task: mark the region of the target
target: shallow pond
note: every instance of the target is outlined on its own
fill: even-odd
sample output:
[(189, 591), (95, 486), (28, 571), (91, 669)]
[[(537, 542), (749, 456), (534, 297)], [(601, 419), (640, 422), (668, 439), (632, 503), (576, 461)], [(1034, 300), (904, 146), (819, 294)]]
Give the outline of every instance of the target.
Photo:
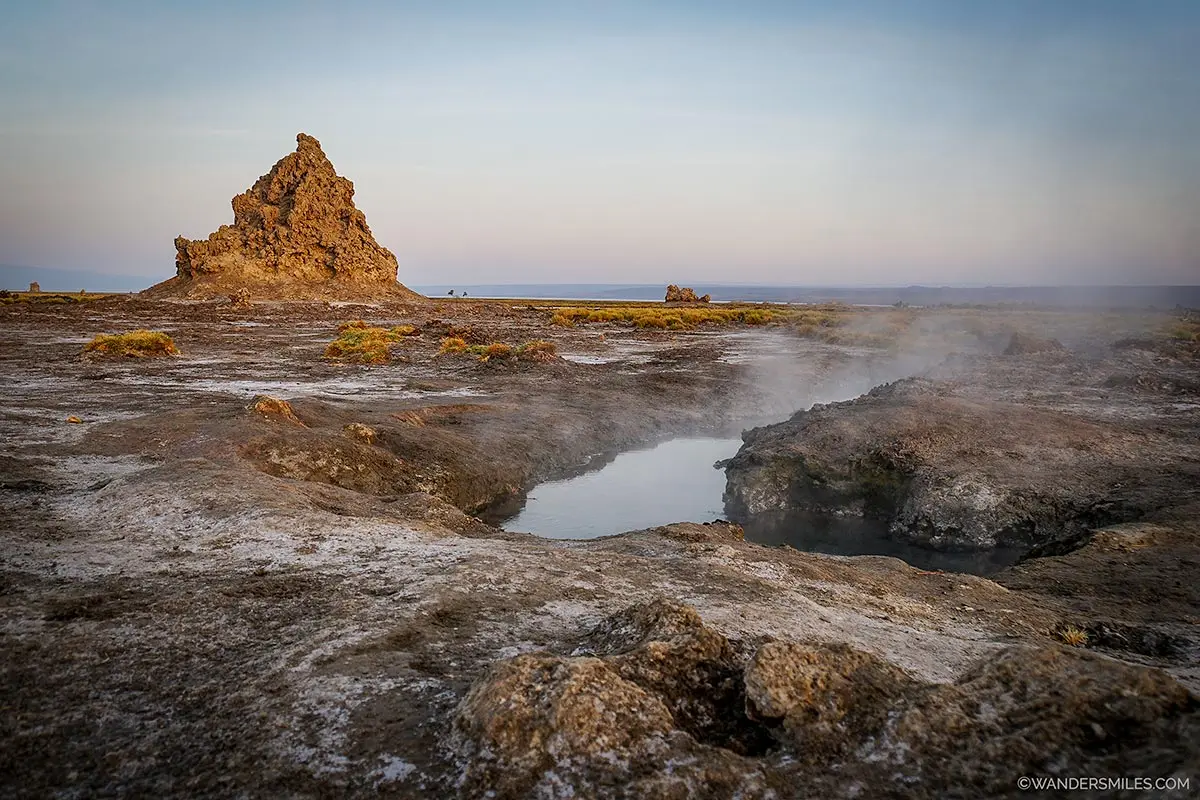
[(732, 457), (741, 445), (740, 438), (678, 438), (649, 449), (621, 453), (601, 469), (564, 480), (541, 483), (530, 492), (523, 509), (501, 525), (506, 530), (527, 532), (558, 539), (587, 539), (676, 522), (704, 522), (723, 517), (724, 471), (713, 468), (715, 462)]
[[(726, 517), (723, 501), (726, 474), (713, 464), (733, 456), (742, 444), (739, 438), (705, 438), (673, 439), (648, 449), (621, 453), (599, 469), (561, 480), (539, 484), (530, 492), (521, 511), (498, 522), (502, 528), (557, 539), (589, 539), (676, 522), (706, 522)], [(1017, 561), (1018, 551), (943, 553), (901, 543), (888, 538), (884, 524), (871, 520), (782, 514), (761, 515), (744, 525), (747, 540), (773, 546), (789, 545), (795, 549), (837, 555), (884, 555), (898, 557), (917, 567), (989, 575)]]

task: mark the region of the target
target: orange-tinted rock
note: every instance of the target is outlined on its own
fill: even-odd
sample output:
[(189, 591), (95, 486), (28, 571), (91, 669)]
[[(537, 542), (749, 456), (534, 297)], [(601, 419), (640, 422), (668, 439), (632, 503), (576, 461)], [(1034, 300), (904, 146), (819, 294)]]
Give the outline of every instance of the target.
[(711, 298), (709, 294), (701, 296), (697, 296), (694, 290), (688, 287), (681, 287), (672, 284), (667, 286), (665, 298), (665, 302), (671, 303), (675, 302), (680, 303), (709, 303)]
[(290, 403), (284, 400), (265, 395), (258, 395), (253, 400), (248, 408), (261, 414), (268, 419), (276, 419), (291, 424), (306, 427), (295, 413)]
[(420, 298), (397, 282), (397, 260), (393, 254), (374, 240), (363, 213), (353, 203), (354, 185), (347, 179), (338, 175), (316, 139), (301, 132), (296, 151), (280, 160), (267, 174), (259, 178), (251, 188), (233, 198), (234, 224), (222, 226), (205, 240), (175, 239), (177, 276), (146, 290), (149, 295), (203, 298), (230, 296), (243, 291), (267, 299), (311, 299), (384, 297)]

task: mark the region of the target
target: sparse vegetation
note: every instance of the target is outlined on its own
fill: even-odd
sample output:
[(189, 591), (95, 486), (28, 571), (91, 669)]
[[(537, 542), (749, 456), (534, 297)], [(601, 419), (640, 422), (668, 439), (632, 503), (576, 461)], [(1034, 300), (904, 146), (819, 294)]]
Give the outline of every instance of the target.
[(535, 340), (522, 345), (518, 350), (518, 355), (521, 359), (538, 363), (542, 363), (554, 360), (557, 356), (557, 349), (555, 343), (545, 340)]
[[(1003, 350), (1017, 324), (1051, 338), (1062, 328), (1086, 327), (1102, 336), (1144, 334), (1150, 324), (1147, 318), (1115, 313), (1044, 311), (1036, 309), (1018, 310), (984, 307), (914, 308), (901, 304), (883, 308), (855, 306), (834, 302), (810, 305), (761, 304), (669, 305), (645, 301), (601, 301), (582, 305), (562, 305), (558, 302), (528, 301), (530, 308), (544, 309), (555, 326), (616, 325), (651, 331), (682, 331), (737, 325), (778, 327), (800, 337), (832, 344), (878, 348), (894, 348), (913, 338), (934, 339), (950, 347), (972, 348), (984, 340)], [(1200, 342), (1200, 314), (1189, 310), (1160, 316), (1160, 336), (1183, 342)]]
[(0, 290), (0, 304), (9, 305), (19, 303), (26, 303), (36, 305), (62, 305), (93, 301), (110, 295), (106, 293), (89, 293), (83, 290), (77, 293), (43, 292), (30, 293), (5, 290)]
[(696, 307), (685, 307), (630, 303), (599, 306), (567, 306), (554, 308), (550, 323), (564, 327), (571, 327), (582, 324), (623, 324), (646, 330), (688, 331), (701, 328), (737, 325), (758, 326), (781, 326), (800, 337), (816, 339), (827, 343), (876, 347), (889, 347), (906, 334), (917, 314), (911, 310), (890, 308), (885, 311), (856, 307), (835, 303), (800, 307), (726, 304)]
[(1176, 341), (1189, 342), (1200, 342), (1200, 314), (1194, 313), (1183, 313), (1174, 320), (1168, 329), (1168, 336)]
[(1061, 641), (1065, 644), (1072, 647), (1081, 647), (1086, 646), (1090, 638), (1088, 632), (1071, 625), (1066, 625), (1058, 631), (1058, 635)]
[(87, 354), (111, 357), (128, 357), (139, 358), (178, 355), (179, 351), (171, 337), (164, 332), (144, 330), (139, 330), (131, 332), (118, 334), (100, 334), (85, 346), (83, 352)]
[(442, 341), (438, 355), (470, 355), (476, 357), (479, 362), (484, 363), (495, 360), (501, 361), (513, 359), (538, 363), (553, 361), (557, 356), (557, 349), (555, 343), (544, 340), (535, 340), (515, 347), (503, 342), (493, 342), (487, 345), (477, 344), (468, 344), (464, 339), (457, 337), (446, 337)]
[(337, 331), (339, 337), (328, 345), (324, 354), (326, 358), (344, 359), (370, 364), (383, 364), (390, 360), (392, 347), (407, 337), (419, 335), (419, 330), (411, 325), (402, 325), (389, 328), (372, 326), (362, 320), (355, 320), (339, 324)]
[(511, 357), (514, 353), (513, 349), (510, 345), (500, 342), (494, 342), (483, 347), (482, 353), (480, 356), (480, 361), (487, 361), (491, 359), (503, 359)]
[(697, 308), (666, 307), (659, 305), (615, 305), (606, 307), (567, 306), (556, 309), (550, 319), (552, 324), (569, 327), (579, 324), (621, 323), (644, 329), (689, 330), (706, 325), (719, 326), (736, 324), (759, 325), (785, 320), (791, 312), (755, 306), (708, 306)]

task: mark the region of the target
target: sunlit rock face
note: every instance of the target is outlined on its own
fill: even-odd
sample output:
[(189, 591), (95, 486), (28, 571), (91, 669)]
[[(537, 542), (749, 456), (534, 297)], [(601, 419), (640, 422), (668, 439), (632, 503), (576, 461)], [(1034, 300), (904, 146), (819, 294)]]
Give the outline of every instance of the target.
[(324, 299), (399, 296), (414, 299), (419, 297), (397, 282), (398, 264), (394, 255), (375, 241), (363, 213), (354, 206), (354, 183), (338, 175), (317, 139), (300, 132), (296, 151), (280, 160), (248, 190), (232, 198), (234, 223), (222, 226), (205, 240), (191, 240), (181, 236), (175, 240), (177, 276), (146, 291), (156, 296), (215, 297), (246, 289), (258, 298), (291, 299)]

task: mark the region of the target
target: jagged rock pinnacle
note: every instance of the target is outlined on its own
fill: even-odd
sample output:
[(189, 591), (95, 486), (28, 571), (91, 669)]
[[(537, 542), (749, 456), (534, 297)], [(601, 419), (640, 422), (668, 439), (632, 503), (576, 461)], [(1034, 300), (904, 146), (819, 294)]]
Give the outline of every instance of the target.
[(299, 132), (296, 151), (282, 158), (248, 190), (232, 198), (233, 225), (223, 225), (205, 240), (175, 239), (177, 276), (146, 291), (159, 296), (211, 297), (246, 289), (256, 298), (314, 299), (392, 295), (418, 297), (397, 282), (398, 264), (394, 255), (374, 240), (363, 213), (353, 205), (354, 183), (338, 175), (316, 138)]

